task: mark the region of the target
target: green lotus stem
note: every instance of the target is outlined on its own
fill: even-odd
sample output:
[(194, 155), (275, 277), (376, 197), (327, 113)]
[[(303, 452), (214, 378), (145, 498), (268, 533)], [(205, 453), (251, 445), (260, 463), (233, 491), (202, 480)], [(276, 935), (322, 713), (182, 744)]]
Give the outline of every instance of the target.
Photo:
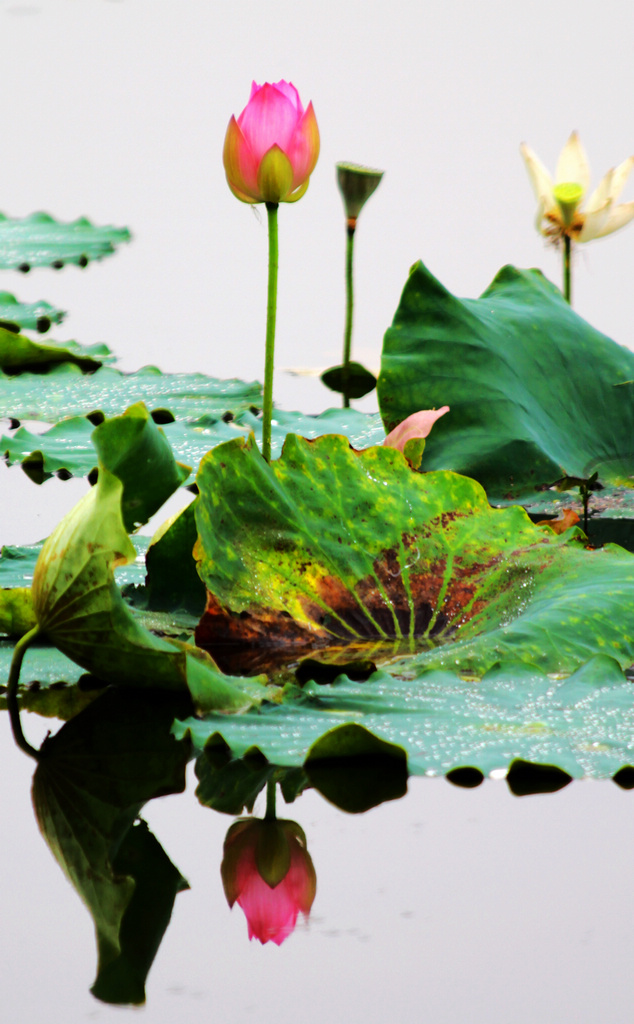
[(351, 343), (353, 316), (354, 298), (353, 271), (353, 258), (354, 240), (356, 225), (356, 218), (348, 218), (347, 225), (346, 268), (346, 314), (344, 336), (343, 367), (343, 407), (347, 408), (351, 405), (348, 390), (349, 378), (349, 367), (351, 352)]
[(571, 253), (572, 243), (569, 234), (564, 234), (563, 265), (564, 298), (571, 305)]
[(266, 202), (268, 220), (269, 246), (267, 313), (263, 407), (262, 442), (262, 453), (265, 460), (270, 463), (271, 457), (271, 426), (273, 403), (273, 381), (277, 294), (278, 262), (278, 230), (277, 219), (278, 203)]
[(27, 754), (39, 761), (39, 752), (29, 744), (24, 735), (21, 725), (19, 708), (17, 698), (17, 693), (20, 671), (25, 652), (34, 639), (39, 635), (39, 627), (37, 625), (19, 639), (15, 646), (12, 658), (7, 687), (6, 697), (12, 731), (16, 744)]
[(265, 815), (266, 819), (276, 819), (276, 781), (273, 779), (269, 779), (267, 783), (266, 808)]

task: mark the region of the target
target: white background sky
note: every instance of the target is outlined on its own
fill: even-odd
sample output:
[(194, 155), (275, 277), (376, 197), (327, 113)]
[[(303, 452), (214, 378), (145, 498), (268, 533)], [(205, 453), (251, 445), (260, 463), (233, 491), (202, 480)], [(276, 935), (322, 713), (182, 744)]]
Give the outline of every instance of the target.
[[(83, 214), (98, 222), (131, 226), (136, 240), (116, 257), (90, 268), (3, 275), (4, 287), (27, 300), (46, 298), (70, 311), (57, 337), (110, 343), (127, 370), (151, 362), (168, 371), (195, 370), (250, 379), (262, 377), (266, 276), (266, 221), (233, 197), (225, 182), (221, 153), (227, 123), (248, 101), (251, 81), (291, 79), (306, 103), (312, 98), (321, 130), (322, 152), (307, 194), (297, 205), (281, 206), (277, 366), (328, 366), (340, 359), (344, 308), (344, 220), (333, 165), (345, 159), (385, 169), (385, 179), (363, 212), (357, 234), (357, 312), (353, 344), (355, 356), (378, 368), (383, 333), (392, 320), (410, 265), (419, 258), (457, 295), (476, 297), (505, 263), (538, 267), (560, 284), (560, 261), (533, 229), (535, 203), (517, 147), (527, 140), (551, 169), (572, 128), (579, 130), (590, 160), (594, 180), (634, 151), (633, 9), (622, 0), (592, 3), (575, 0), (534, 0), (522, 5), (504, 0), (429, 0), (425, 3), (318, 2), (179, 0), (12, 0), (0, 4), (2, 40), (2, 164), (0, 210), (18, 217), (41, 208), (64, 220)], [(634, 349), (634, 227), (579, 248), (575, 270), (575, 306), (595, 327)], [(336, 402), (319, 384), (280, 377), (275, 395), (284, 407), (316, 411)], [(634, 177), (622, 198), (634, 198)]]
[[(344, 219), (333, 164), (345, 159), (385, 169), (384, 180), (362, 214), (357, 235), (355, 356), (378, 368), (383, 333), (392, 320), (410, 265), (419, 258), (457, 295), (477, 297), (504, 263), (539, 267), (558, 284), (561, 264), (533, 229), (535, 204), (517, 147), (526, 140), (551, 169), (572, 128), (580, 130), (595, 181), (634, 150), (634, 8), (623, 0), (526, 0), (429, 0), (422, 2), (240, 0), (12, 0), (0, 3), (2, 59), (0, 211), (18, 217), (42, 209), (64, 220), (86, 215), (96, 222), (130, 226), (136, 238), (115, 257), (89, 268), (2, 275), (0, 286), (28, 302), (44, 298), (70, 311), (55, 337), (108, 342), (128, 370), (153, 362), (165, 370), (262, 379), (267, 229), (226, 187), (220, 153), (228, 120), (245, 106), (252, 81), (293, 80), (306, 104), (312, 98), (321, 130), (322, 153), (305, 198), (280, 210), (281, 255), (277, 366), (327, 366), (340, 358), (344, 307)], [(35, 832), (28, 805), (29, 766), (10, 749), (4, 803), (25, 840), (3, 842), (0, 965), (3, 1021), (164, 1020), (389, 1020), (391, 1014), (406, 1022), (513, 1024), (621, 1024), (632, 1012), (631, 794), (575, 784), (557, 796), (517, 802), (490, 783), (474, 794), (418, 782), (414, 801), (384, 806), (361, 820), (338, 816), (312, 795), (296, 806), (320, 875), (310, 940), (300, 932), (280, 951), (248, 944), (238, 909), (229, 917), (219, 886), (218, 869), (224, 822), (196, 807), (191, 821), (154, 811), (156, 831), (195, 889), (183, 897), (151, 980), (149, 1009), (141, 1015), (100, 1007), (86, 995), (95, 960), (89, 919)], [(595, 327), (634, 349), (634, 226), (580, 249), (575, 270), (575, 306)], [(29, 537), (3, 536), (7, 541), (34, 540), (49, 530), (55, 492), (73, 505), (80, 480), (36, 489), (18, 469), (1, 478), (0, 510), (33, 520)], [(283, 406), (317, 412), (332, 402), (317, 383), (279, 376), (275, 393)], [(622, 198), (634, 199), (634, 179)]]

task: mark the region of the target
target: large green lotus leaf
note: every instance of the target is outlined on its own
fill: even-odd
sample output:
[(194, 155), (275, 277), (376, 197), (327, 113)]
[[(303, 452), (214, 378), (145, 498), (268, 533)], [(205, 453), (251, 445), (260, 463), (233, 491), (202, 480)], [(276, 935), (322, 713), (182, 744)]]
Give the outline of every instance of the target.
[(504, 664), (516, 658), (539, 667), (545, 672), (570, 673), (596, 653), (610, 654), (625, 670), (634, 662), (634, 555), (614, 545), (588, 551), (573, 541), (562, 548), (558, 558), (520, 558), (508, 571), (515, 574), (523, 592), (516, 609), (503, 610), (504, 600), (496, 606), (486, 605), (466, 623), (462, 624), (450, 646), (420, 653), (400, 667), (409, 672), (418, 669), (460, 667), (460, 671), (480, 676), (499, 660)]
[[(75, 341), (57, 342), (51, 339), (45, 343), (31, 340), (26, 336), (0, 326), (0, 371), (10, 376), (28, 371), (36, 373), (46, 373), (59, 364), (72, 364), (82, 373), (92, 373), (101, 367), (104, 362), (111, 362), (113, 358), (111, 351), (106, 345), (100, 343), (84, 347)], [(13, 415), (10, 410), (4, 403), (4, 389), (0, 380), (0, 393), (3, 403), (3, 414)]]
[(251, 407), (261, 407), (262, 385), (234, 380), (220, 380), (200, 374), (164, 374), (155, 367), (148, 366), (130, 374), (105, 366), (85, 377), (76, 366), (65, 363), (43, 375), (27, 373), (12, 377), (0, 377), (0, 408), (2, 414), (16, 419), (41, 420), (53, 423), (65, 417), (102, 413), (93, 420), (117, 415), (125, 408), (142, 400), (164, 422), (174, 418), (191, 421), (204, 417), (216, 421), (229, 414), (234, 415)]
[(35, 613), (41, 631), (68, 657), (89, 672), (106, 681), (128, 686), (154, 687), (189, 692), (198, 709), (240, 710), (246, 708), (266, 692), (262, 687), (245, 679), (240, 686), (217, 670), (212, 660), (195, 648), (179, 647), (154, 635), (140, 625), (124, 602), (114, 579), (114, 567), (137, 557), (123, 524), (122, 514), (123, 482), (102, 466), (97, 483), (62, 521), (44, 544), (35, 569), (32, 594)]
[(117, 245), (130, 240), (129, 229), (109, 226), (97, 227), (84, 217), (69, 223), (58, 222), (46, 213), (35, 213), (21, 219), (14, 219), (0, 213), (0, 269), (18, 269), (25, 272), (34, 267), (48, 266), (59, 269), (69, 262), (83, 268), (92, 260), (98, 260), (113, 253)]
[(169, 734), (175, 706), (156, 697), (110, 690), (43, 744), (33, 782), (33, 802), (40, 829), (59, 864), (93, 916), (98, 948), (99, 966), (93, 993), (109, 1003), (143, 1003), (145, 979), (168, 923), (176, 894), (188, 885), (143, 823), (133, 824), (143, 804), (153, 797), (185, 790), (185, 767), (190, 755), (190, 744), (177, 741)]
[(189, 734), (198, 750), (217, 746), (221, 736), (236, 758), (258, 749), (272, 764), (288, 766), (310, 765), (311, 751), (325, 744), (338, 747), (341, 756), (354, 756), (359, 744), (351, 723), (406, 751), (410, 774), (444, 774), (458, 767), (472, 766), (486, 773), (507, 768), (517, 759), (559, 767), (574, 777), (608, 778), (634, 760), (634, 705), (631, 684), (613, 658), (600, 654), (589, 659), (568, 677), (552, 676), (527, 663), (513, 662), (492, 667), (479, 681), (462, 678), (457, 671), (426, 669), (406, 673), (389, 666), (361, 684), (341, 675), (331, 687), (310, 684), (280, 705), (263, 705), (258, 711), (230, 718), (212, 715), (202, 720), (191, 718), (175, 724), (175, 735)]
[(282, 457), (268, 465), (262, 458), (253, 439), (226, 443), (212, 450), (201, 463), (197, 479), (200, 495), (195, 509), (199, 537), (194, 553), (208, 593), (207, 607), (197, 632), (197, 642), (217, 652), (225, 645), (306, 647), (344, 641), (404, 641), (426, 647), (458, 637), (468, 628), (470, 636), (515, 619), (531, 602), (540, 600), (541, 578), (548, 568), (556, 579), (581, 560), (587, 578), (592, 577), (592, 556), (543, 528), (534, 527), (522, 509), (492, 510), (481, 487), (475, 481), (447, 472), (416, 474), (399, 451), (381, 446), (355, 452), (344, 438), (329, 434), (311, 442), (289, 434)]
[(41, 333), (48, 331), (53, 323), (61, 323), (65, 316), (65, 311), (61, 310), (42, 300), (35, 303), (22, 303), (12, 293), (5, 291), (0, 291), (0, 320), (3, 326), (12, 325), (19, 330), (36, 330)]
[(425, 469), (450, 469), (467, 474), (482, 482), (492, 500), (531, 493), (567, 475), (588, 478), (597, 471), (601, 482), (615, 484), (631, 483), (634, 476), (634, 407), (629, 389), (614, 386), (634, 375), (634, 354), (599, 333), (573, 311), (553, 285), (536, 270), (522, 271), (506, 266), (480, 298), (461, 300), (450, 294), (420, 262), (412, 270), (391, 327), (386, 332), (377, 390), (382, 417), (388, 429), (415, 411), (449, 404), (451, 412), (436, 423), (425, 448)]

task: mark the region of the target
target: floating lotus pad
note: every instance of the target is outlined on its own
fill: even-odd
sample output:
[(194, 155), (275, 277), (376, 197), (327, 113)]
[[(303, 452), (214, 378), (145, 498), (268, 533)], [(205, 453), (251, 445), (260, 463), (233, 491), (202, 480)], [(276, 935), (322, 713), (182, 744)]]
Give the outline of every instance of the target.
[(425, 469), (450, 469), (472, 476), (484, 485), (491, 500), (523, 496), (568, 475), (586, 479), (597, 471), (602, 484), (634, 483), (634, 409), (630, 389), (614, 386), (634, 376), (634, 353), (605, 337), (577, 315), (539, 271), (504, 267), (479, 300), (454, 298), (419, 262), (410, 275), (393, 322), (386, 333), (377, 391), (383, 419), (388, 428), (420, 409), (449, 405), (452, 410), (435, 425), (425, 451)]
[[(597, 655), (566, 679), (552, 678), (531, 665), (511, 662), (491, 669), (478, 683), (462, 679), (456, 672), (436, 670), (422, 671), (413, 678), (403, 678), (386, 671), (377, 672), (365, 683), (354, 683), (342, 675), (333, 686), (307, 685), (300, 696), (279, 706), (264, 705), (259, 712), (231, 718), (215, 715), (176, 723), (175, 734), (178, 738), (188, 732), (198, 749), (219, 744), (221, 736), (237, 758), (257, 748), (273, 765), (298, 766), (309, 762), (323, 736), (336, 737), (341, 727), (360, 726), (406, 752), (410, 774), (444, 774), (458, 767), (472, 766), (487, 774), (494, 770), (505, 770), (518, 758), (534, 763), (557, 766), (574, 777), (608, 778), (634, 761), (634, 704), (631, 685), (613, 658)], [(354, 731), (342, 737), (340, 755), (354, 752)]]
[(92, 440), (94, 425), (84, 417), (74, 417), (61, 421), (43, 434), (35, 434), (22, 426), (11, 436), (0, 436), (0, 453), (9, 465), (20, 463), (27, 474), (34, 482), (40, 484), (57, 473), (79, 476), (87, 475), (96, 466), (97, 456)]
[(84, 267), (92, 260), (99, 260), (114, 253), (116, 246), (131, 239), (128, 228), (97, 227), (84, 217), (69, 223), (59, 222), (46, 213), (36, 213), (21, 219), (11, 219), (0, 213), (0, 269), (16, 269), (27, 271), (33, 267), (49, 266), (58, 269), (69, 263)]
[(2, 290), (0, 294), (0, 323), (13, 325), (17, 328), (23, 330), (36, 330), (41, 333), (48, 331), (53, 323), (61, 323), (65, 316), (65, 311), (59, 309), (44, 301), (33, 303), (22, 303), (11, 293)]
[[(37, 435), (21, 426), (12, 437), (0, 436), (0, 450), (9, 464), (21, 463), (27, 474), (40, 483), (61, 470), (76, 476), (87, 475), (96, 465), (97, 457), (92, 438), (93, 425), (84, 417), (71, 417), (60, 421), (47, 431)], [(335, 431), (349, 438), (354, 447), (365, 447), (383, 441), (384, 433), (379, 414), (368, 415), (352, 410), (331, 409), (317, 416), (307, 416), (294, 412), (275, 411), (276, 418), (272, 428), (272, 454), (279, 454), (289, 430), (311, 438)], [(237, 414), (228, 422), (208, 414), (194, 423), (179, 420), (163, 424), (163, 430), (176, 457), (197, 467), (204, 456), (215, 445), (237, 437), (246, 438), (252, 430), (261, 442), (261, 420), (248, 410)]]
[(41, 420), (53, 423), (63, 418), (100, 412), (105, 417), (115, 416), (134, 403), (143, 400), (150, 410), (167, 410), (170, 418), (192, 421), (206, 415), (215, 422), (228, 413), (235, 414), (261, 405), (261, 385), (234, 380), (220, 380), (200, 374), (164, 374), (155, 367), (146, 367), (134, 373), (128, 374), (109, 367), (103, 367), (89, 376), (83, 376), (76, 367), (64, 364), (43, 375), (27, 373), (11, 377), (0, 377), (0, 407), (4, 415), (19, 419)]

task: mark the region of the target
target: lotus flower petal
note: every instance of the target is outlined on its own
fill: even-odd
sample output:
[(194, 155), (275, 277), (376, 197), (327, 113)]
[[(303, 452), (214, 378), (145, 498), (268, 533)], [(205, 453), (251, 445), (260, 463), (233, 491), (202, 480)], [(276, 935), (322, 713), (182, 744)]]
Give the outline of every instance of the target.
[(574, 131), (569, 138), (560, 155), (557, 165), (555, 180), (557, 184), (567, 182), (579, 184), (585, 196), (590, 184), (590, 175), (587, 157), (579, 139), (578, 133)]
[(607, 202), (613, 198), (614, 179), (615, 169), (610, 169), (604, 176), (586, 204), (585, 203), (586, 215), (603, 208)]
[(320, 145), (319, 132), (313, 106), (311, 102), (298, 123), (286, 153), (293, 168), (293, 190), (305, 181), (313, 171), (319, 155)]
[(258, 164), (244, 135), (235, 118), (232, 116), (226, 133), (223, 154), (223, 159), (227, 180), (234, 193), (244, 193), (246, 202), (262, 201), (261, 197), (256, 200), (257, 188), (257, 176)]
[(578, 239), (581, 243), (589, 241), (601, 235), (608, 223), (611, 213), (612, 205), (612, 201), (609, 199), (604, 202), (602, 207), (591, 211), (584, 215), (583, 226), (579, 234)]
[(291, 191), (293, 182), (293, 169), (288, 158), (279, 146), (273, 145), (261, 160), (257, 178), (258, 190), (265, 202), (278, 203), (284, 200)]
[[(542, 203), (544, 209), (555, 205), (553, 190), (553, 182), (551, 176), (537, 155), (523, 142), (520, 151), (525, 163), (536, 198)], [(541, 224), (542, 211), (539, 220)]]
[(599, 232), (594, 237), (603, 237), (621, 228), (634, 219), (634, 201), (612, 207), (607, 221)]
[(286, 152), (294, 133), (298, 119), (298, 113), (296, 108), (286, 95), (274, 86), (267, 83), (258, 90), (238, 118), (238, 124), (248, 142), (258, 164), (272, 146), (276, 144)]

